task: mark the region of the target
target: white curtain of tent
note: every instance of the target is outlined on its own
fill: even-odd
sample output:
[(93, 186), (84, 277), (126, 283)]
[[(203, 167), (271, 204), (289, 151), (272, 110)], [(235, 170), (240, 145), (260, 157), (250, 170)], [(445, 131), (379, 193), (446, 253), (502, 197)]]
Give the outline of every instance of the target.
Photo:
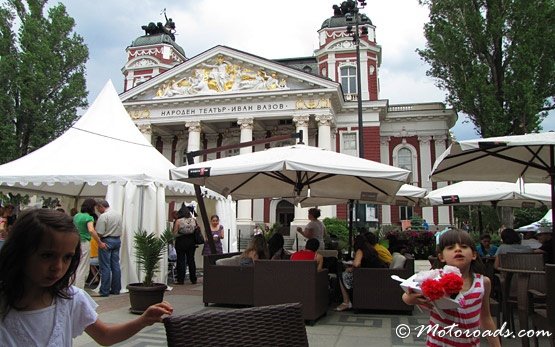
[[(225, 228), (225, 237), (223, 241), (223, 247), (224, 253), (229, 252), (235, 252), (238, 250), (237, 237), (236, 223), (235, 216), (234, 204), (230, 197), (226, 200), (218, 200), (216, 204), (216, 213), (220, 218), (220, 222)], [(227, 246), (229, 241), (229, 247)]]

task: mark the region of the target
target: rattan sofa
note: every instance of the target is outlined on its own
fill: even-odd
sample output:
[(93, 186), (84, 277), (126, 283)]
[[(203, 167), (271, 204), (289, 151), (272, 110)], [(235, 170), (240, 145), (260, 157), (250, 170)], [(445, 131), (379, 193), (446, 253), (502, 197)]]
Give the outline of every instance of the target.
[(204, 256), (203, 291), (203, 301), (206, 307), (210, 303), (254, 306), (253, 296), (254, 284), (254, 268), (251, 266), (230, 266), (216, 265), (217, 259), (230, 258), (241, 253), (226, 253), (228, 254), (210, 255)]
[(260, 306), (298, 302), (302, 303), (303, 315), (303, 319), (308, 321), (312, 324), (317, 319), (326, 314), (328, 307), (328, 272), (326, 269), (322, 271), (318, 272), (316, 262), (312, 261), (270, 260), (256, 260), (254, 267), (254, 306)]
[(391, 279), (391, 275), (396, 275), (404, 279), (408, 278), (414, 274), (414, 259), (408, 255), (403, 269), (373, 268), (355, 268), (353, 274), (353, 297), (352, 304), (354, 310), (367, 310), (396, 311), (408, 314), (412, 314), (414, 307), (406, 304), (402, 300), (403, 291), (398, 281)]

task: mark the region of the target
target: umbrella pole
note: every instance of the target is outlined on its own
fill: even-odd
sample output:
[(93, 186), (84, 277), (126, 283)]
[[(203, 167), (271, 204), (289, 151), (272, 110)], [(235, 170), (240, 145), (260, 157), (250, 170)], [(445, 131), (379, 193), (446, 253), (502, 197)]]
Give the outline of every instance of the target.
[[(213, 237), (210, 231), (210, 225), (207, 214), (206, 208), (202, 194), (200, 186), (196, 184), (193, 184), (197, 201), (199, 208), (202, 221), (204, 226), (205, 240), (207, 241), (211, 251), (211, 254), (217, 254), (217, 253)], [(194, 157), (190, 152), (186, 154), (189, 165), (194, 164)]]
[(481, 205), (479, 205), (478, 208), (478, 221), (479, 231), (481, 235), (483, 232), (483, 227), (482, 212)]
[(348, 254), (350, 258), (352, 255), (352, 249), (353, 229), (353, 208), (354, 202), (353, 200), (349, 200), (348, 204), (349, 220), (348, 224), (349, 228), (348, 248)]
[[(551, 182), (551, 194), (552, 228), (552, 238), (551, 236), (552, 249), (555, 249), (555, 238), (553, 235), (553, 224), (555, 221), (555, 199), (554, 201), (555, 193), (555, 159), (554, 146), (550, 144), (550, 171), (549, 173)], [(551, 264), (555, 264), (555, 253), (552, 252), (552, 259), (550, 259)]]

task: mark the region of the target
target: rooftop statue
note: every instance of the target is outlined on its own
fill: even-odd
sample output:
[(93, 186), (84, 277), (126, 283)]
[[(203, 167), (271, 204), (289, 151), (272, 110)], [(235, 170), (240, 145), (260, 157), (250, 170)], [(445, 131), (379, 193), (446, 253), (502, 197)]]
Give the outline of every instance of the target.
[(170, 35), (171, 39), (175, 41), (175, 22), (173, 22), (172, 18), (167, 18), (164, 8), (163, 14), (164, 13), (166, 20), (166, 22), (163, 26), (161, 22), (156, 23), (151, 22), (147, 25), (143, 25), (141, 28), (145, 31), (145, 35), (154, 35), (165, 34)]

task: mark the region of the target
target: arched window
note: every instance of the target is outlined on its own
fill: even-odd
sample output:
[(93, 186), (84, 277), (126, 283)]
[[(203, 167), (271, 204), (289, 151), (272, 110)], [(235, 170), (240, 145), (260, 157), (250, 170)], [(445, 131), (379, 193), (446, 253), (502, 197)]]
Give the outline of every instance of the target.
[(402, 168), (408, 170), (412, 172), (413, 170), (412, 152), (407, 148), (402, 148), (398, 151), (397, 156), (397, 167)]
[(353, 66), (344, 66), (340, 68), (340, 75), (342, 87), (345, 94), (355, 94), (357, 93), (356, 84), (356, 68)]

